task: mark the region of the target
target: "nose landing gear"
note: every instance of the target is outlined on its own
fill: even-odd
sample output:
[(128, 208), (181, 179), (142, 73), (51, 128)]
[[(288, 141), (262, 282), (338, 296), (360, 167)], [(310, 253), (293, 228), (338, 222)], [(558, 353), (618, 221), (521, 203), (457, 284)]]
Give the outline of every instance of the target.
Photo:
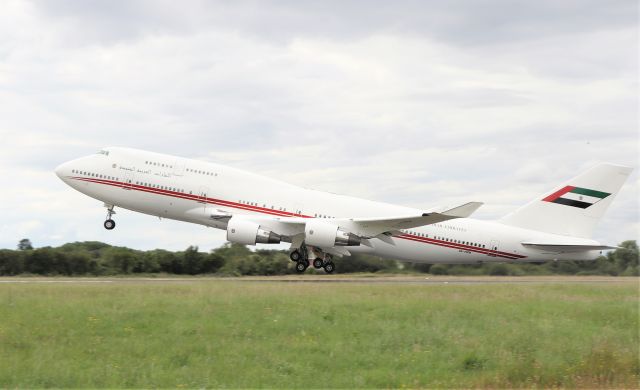
[(114, 210), (114, 206), (112, 205), (107, 205), (107, 215), (104, 224), (105, 229), (110, 230), (114, 229), (116, 225), (115, 220), (111, 219), (112, 215), (117, 213)]

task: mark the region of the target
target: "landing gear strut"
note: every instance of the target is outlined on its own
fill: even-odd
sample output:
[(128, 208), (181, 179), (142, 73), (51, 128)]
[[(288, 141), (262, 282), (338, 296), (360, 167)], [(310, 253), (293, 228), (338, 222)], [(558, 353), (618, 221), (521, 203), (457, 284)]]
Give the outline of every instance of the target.
[(335, 269), (335, 265), (332, 261), (332, 259), (331, 255), (327, 254), (326, 254), (324, 259), (322, 263), (323, 263), (322, 268), (324, 268), (325, 272), (329, 274), (333, 273)]
[(107, 216), (105, 221), (104, 224), (105, 229), (110, 230), (114, 229), (116, 225), (115, 220), (111, 219), (112, 215), (117, 213), (114, 211), (114, 207), (115, 206), (111, 205), (107, 207)]
[(309, 266), (307, 247), (303, 243), (299, 249), (296, 249), (290, 253), (290, 259), (296, 263), (296, 271), (299, 273), (304, 273)]
[[(315, 269), (319, 269), (323, 268), (327, 274), (333, 273), (335, 269), (335, 265), (332, 261), (331, 255), (322, 252), (313, 248), (308, 249), (304, 242), (299, 249), (293, 250), (290, 254), (290, 259), (294, 262), (296, 262), (296, 271), (303, 274), (310, 265), (309, 258), (309, 250), (311, 250), (315, 258), (312, 262), (312, 264)], [(319, 252), (324, 258), (316, 257), (319, 254), (315, 252)]]

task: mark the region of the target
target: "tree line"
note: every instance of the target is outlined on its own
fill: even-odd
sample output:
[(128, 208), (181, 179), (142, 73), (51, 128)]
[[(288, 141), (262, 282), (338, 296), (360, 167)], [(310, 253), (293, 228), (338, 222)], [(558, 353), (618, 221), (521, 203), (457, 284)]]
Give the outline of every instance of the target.
[[(75, 242), (56, 247), (34, 248), (29, 239), (22, 239), (15, 250), (0, 250), (0, 276), (7, 276), (28, 274), (43, 275), (78, 275), (93, 276), (160, 273), (182, 275), (195, 275), (208, 274), (224, 276), (295, 274), (294, 263), (288, 259), (288, 251), (270, 250), (250, 250), (243, 245), (228, 244), (207, 253), (199, 251), (197, 247), (191, 246), (183, 251), (174, 252), (159, 249), (146, 251), (114, 246), (99, 242)], [(337, 273), (373, 272), (398, 273), (428, 273), (438, 275), (550, 275), (554, 274), (573, 275), (605, 275), (638, 276), (639, 251), (636, 240), (629, 240), (621, 243), (619, 248), (606, 254), (593, 261), (566, 261), (516, 264), (500, 263), (487, 263), (471, 265), (423, 264), (402, 263), (397, 261), (359, 254), (348, 257), (334, 258)], [(311, 267), (307, 272), (314, 272)]]

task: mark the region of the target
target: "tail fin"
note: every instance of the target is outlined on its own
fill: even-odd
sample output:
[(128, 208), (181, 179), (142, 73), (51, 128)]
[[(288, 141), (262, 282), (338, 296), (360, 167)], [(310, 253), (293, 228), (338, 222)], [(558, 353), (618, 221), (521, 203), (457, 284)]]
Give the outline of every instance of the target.
[(578, 237), (589, 238), (598, 222), (614, 199), (633, 169), (629, 167), (603, 163), (590, 169), (571, 180), (523, 206), (500, 220), (503, 224), (550, 233)]

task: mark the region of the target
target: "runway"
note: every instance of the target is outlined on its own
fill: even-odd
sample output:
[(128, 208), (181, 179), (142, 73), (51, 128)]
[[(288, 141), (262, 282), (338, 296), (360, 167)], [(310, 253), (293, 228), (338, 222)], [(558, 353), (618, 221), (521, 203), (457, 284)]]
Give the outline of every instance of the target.
[(523, 277), (501, 276), (406, 276), (387, 275), (381, 276), (368, 274), (355, 276), (343, 275), (300, 275), (236, 277), (124, 277), (120, 278), (106, 277), (76, 277), (72, 278), (56, 277), (0, 277), (0, 284), (146, 284), (221, 283), (236, 282), (251, 283), (294, 283), (361, 284), (379, 284), (454, 285), (512, 284), (605, 284), (634, 283), (640, 285), (640, 277), (580, 276), (529, 276)]

